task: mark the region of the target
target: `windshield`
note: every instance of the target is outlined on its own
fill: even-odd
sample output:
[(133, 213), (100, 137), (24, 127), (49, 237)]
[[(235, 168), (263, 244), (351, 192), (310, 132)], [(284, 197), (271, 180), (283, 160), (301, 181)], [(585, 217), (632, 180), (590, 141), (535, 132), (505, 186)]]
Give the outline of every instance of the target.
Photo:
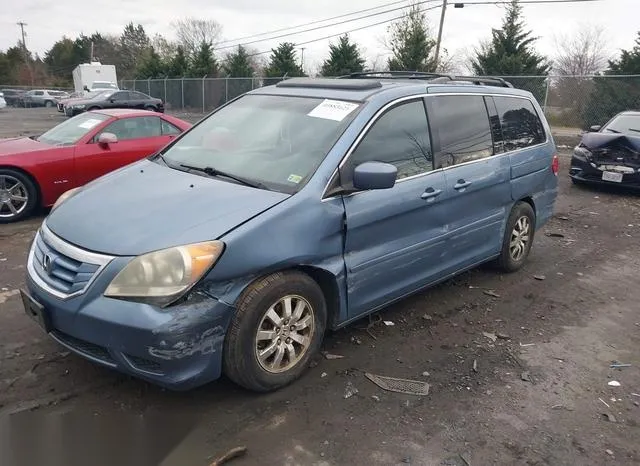
[(117, 89), (116, 85), (110, 82), (94, 82), (92, 85), (92, 89)]
[(109, 118), (108, 116), (94, 113), (85, 113), (74, 117), (60, 124), (38, 137), (37, 141), (47, 144), (54, 145), (72, 145), (79, 141), (84, 136), (95, 127)]
[[(199, 168), (209, 168), (264, 185), (269, 189), (290, 193), (294, 193), (308, 181), (334, 144), (356, 114), (359, 104), (349, 102), (297, 97), (258, 95), (247, 95), (224, 107), (196, 126), (163, 154), (163, 160), (174, 168), (179, 168), (181, 164)], [(220, 179), (228, 179), (221, 175)]]
[(625, 133), (636, 133), (640, 132), (640, 114), (624, 114), (615, 117), (612, 121), (605, 126), (602, 131), (604, 132)]

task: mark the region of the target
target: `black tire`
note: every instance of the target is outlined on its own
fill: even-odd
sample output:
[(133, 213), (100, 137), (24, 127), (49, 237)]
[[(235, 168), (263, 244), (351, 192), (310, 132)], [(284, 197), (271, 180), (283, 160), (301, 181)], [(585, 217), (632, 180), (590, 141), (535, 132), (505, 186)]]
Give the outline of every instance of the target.
[(54, 103), (51, 101), (47, 100), (44, 105), (46, 108), (50, 108), (54, 106)]
[(146, 106), (145, 105), (144, 110), (150, 111), (157, 112), (157, 108), (153, 106), (148, 105), (150, 106)]
[[(506, 224), (501, 253), (496, 262), (497, 267), (504, 272), (511, 273), (520, 269), (524, 264), (530, 252), (533, 243), (535, 232), (535, 213), (531, 205), (525, 202), (518, 202), (513, 207)], [(526, 243), (518, 249), (519, 254), (515, 254), (511, 247), (511, 243), (517, 233), (516, 230), (520, 225), (516, 226), (521, 219), (525, 219), (529, 226)]]
[(0, 186), (4, 185), (1, 178), (6, 177), (17, 180), (24, 186), (27, 196), (26, 206), (17, 214), (11, 215), (7, 204), (1, 202), (2, 196), (2, 190), (0, 190), (0, 224), (5, 224), (19, 221), (31, 215), (38, 203), (38, 191), (35, 184), (25, 173), (18, 170), (5, 168), (0, 168)]
[[(326, 325), (327, 313), (324, 295), (316, 282), (304, 273), (290, 271), (276, 273), (257, 280), (246, 289), (236, 302), (236, 312), (229, 327), (225, 341), (223, 356), (223, 370), (230, 379), (239, 385), (256, 392), (268, 392), (284, 387), (300, 377), (307, 368), (310, 358), (319, 351)], [(257, 331), (270, 321), (262, 322), (271, 306), (278, 306), (278, 302), (283, 298), (291, 295), (301, 297), (311, 308), (312, 312), (309, 316), (309, 321), (313, 320), (313, 328), (307, 349), (291, 367), (281, 372), (274, 372), (266, 370), (257, 358), (258, 345)], [(281, 326), (285, 331), (289, 328), (289, 324)], [(276, 344), (267, 340), (265, 345)], [(280, 332), (279, 336), (286, 336)], [(279, 346), (286, 346), (284, 342)]]

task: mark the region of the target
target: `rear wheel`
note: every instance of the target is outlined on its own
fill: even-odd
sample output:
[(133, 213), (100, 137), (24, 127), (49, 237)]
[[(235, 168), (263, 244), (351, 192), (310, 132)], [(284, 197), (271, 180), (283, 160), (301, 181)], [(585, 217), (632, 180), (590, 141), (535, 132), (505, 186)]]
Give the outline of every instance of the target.
[(37, 203), (37, 191), (36, 187), (29, 177), (23, 173), (17, 170), (0, 168), (0, 224), (5, 223), (9, 223), (18, 221), (30, 215)]
[(514, 206), (508, 219), (505, 231), (501, 253), (496, 262), (498, 267), (505, 272), (514, 272), (520, 269), (524, 264), (529, 254), (533, 242), (535, 230), (535, 213), (531, 205), (525, 202), (518, 202)]
[(322, 291), (315, 281), (305, 274), (294, 271), (274, 273), (251, 284), (236, 302), (236, 313), (228, 330), (224, 350), (224, 370), (227, 376), (236, 383), (252, 391), (265, 392), (275, 390), (289, 384), (298, 378), (308, 366), (309, 359), (319, 350), (326, 324), (326, 305)]
[(47, 100), (45, 103), (45, 107), (48, 108), (50, 108), (54, 106), (54, 103), (51, 101)]

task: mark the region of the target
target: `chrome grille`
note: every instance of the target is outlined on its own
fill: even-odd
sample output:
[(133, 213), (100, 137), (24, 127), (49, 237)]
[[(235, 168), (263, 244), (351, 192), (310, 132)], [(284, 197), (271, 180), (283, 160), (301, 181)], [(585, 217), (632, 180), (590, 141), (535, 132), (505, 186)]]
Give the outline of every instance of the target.
[(28, 261), (28, 268), (29, 276), (41, 287), (52, 294), (63, 299), (69, 298), (83, 293), (101, 270), (111, 261), (112, 257), (94, 253), (80, 249), (68, 243), (56, 236), (43, 224), (42, 228), (37, 233), (31, 248)]

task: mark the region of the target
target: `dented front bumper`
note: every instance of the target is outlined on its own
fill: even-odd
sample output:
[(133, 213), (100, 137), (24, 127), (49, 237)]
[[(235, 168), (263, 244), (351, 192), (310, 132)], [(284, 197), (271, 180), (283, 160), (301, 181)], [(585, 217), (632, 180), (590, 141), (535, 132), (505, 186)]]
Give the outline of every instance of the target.
[(181, 304), (162, 309), (150, 305), (98, 296), (90, 300), (84, 299), (80, 308), (75, 298), (65, 301), (56, 298), (40, 289), (31, 279), (27, 277), (27, 289), (32, 298), (43, 306), (46, 316), (45, 331), (56, 341), (75, 353), (94, 362), (172, 390), (187, 390), (207, 383), (220, 377), (222, 370), (222, 352), (225, 335), (233, 311), (232, 307), (201, 292), (193, 292), (188, 299)]

